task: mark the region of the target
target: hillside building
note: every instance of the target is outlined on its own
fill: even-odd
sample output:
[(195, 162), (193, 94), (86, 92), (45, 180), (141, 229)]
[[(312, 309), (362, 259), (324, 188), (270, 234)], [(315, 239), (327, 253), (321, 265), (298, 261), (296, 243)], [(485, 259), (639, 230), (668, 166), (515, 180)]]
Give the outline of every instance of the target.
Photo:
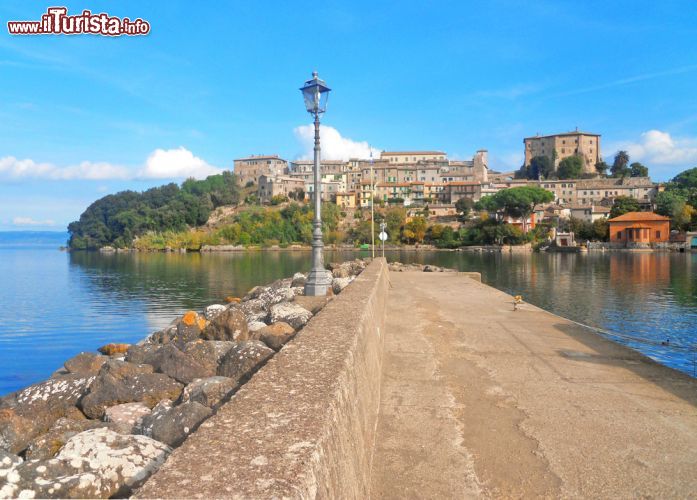
[(285, 196), (291, 198), (297, 198), (302, 191), (304, 198), (305, 184), (303, 180), (287, 176), (276, 176), (263, 174), (258, 177), (258, 194), (259, 200), (263, 203), (269, 203), (273, 197), (279, 195)]
[(245, 186), (250, 182), (258, 185), (260, 175), (273, 176), (285, 175), (288, 171), (288, 162), (277, 155), (254, 155), (247, 157), (234, 160), (234, 172), (241, 186)]
[(524, 144), (525, 166), (529, 166), (532, 159), (538, 156), (544, 156), (554, 162), (555, 170), (563, 159), (573, 156), (580, 156), (583, 161), (583, 173), (596, 173), (596, 164), (601, 161), (600, 135), (577, 131), (543, 136), (538, 135), (531, 137), (524, 138)]
[(670, 218), (650, 212), (630, 212), (614, 218), (609, 219), (609, 240), (611, 245), (617, 247), (633, 247), (652, 246), (650, 244), (668, 242), (670, 238)]

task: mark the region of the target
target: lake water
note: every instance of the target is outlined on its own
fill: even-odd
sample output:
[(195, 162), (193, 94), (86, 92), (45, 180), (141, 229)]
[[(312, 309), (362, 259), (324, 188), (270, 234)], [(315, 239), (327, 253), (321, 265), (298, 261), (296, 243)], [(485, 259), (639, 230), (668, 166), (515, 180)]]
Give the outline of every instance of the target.
[[(229, 295), (242, 296), (252, 287), (309, 269), (310, 252), (261, 252), (218, 254), (128, 254), (68, 253), (59, 251), (55, 242), (4, 242), (0, 236), (0, 275), (4, 277), (0, 293), (3, 317), (0, 333), (0, 395), (46, 378), (68, 358), (82, 351), (89, 351), (109, 342), (134, 342), (169, 323), (176, 316), (190, 309), (198, 310)], [(697, 343), (697, 254), (638, 254), (620, 253), (504, 255), (461, 252), (387, 252), (388, 260), (429, 263), (470, 271), (481, 271), (484, 282), (510, 293), (523, 295), (525, 300), (560, 315), (583, 323), (647, 341), (623, 341), (661, 362), (691, 374), (695, 368), (693, 353), (659, 344), (669, 338), (671, 345), (690, 346)], [(369, 252), (329, 252), (326, 261), (347, 260)]]

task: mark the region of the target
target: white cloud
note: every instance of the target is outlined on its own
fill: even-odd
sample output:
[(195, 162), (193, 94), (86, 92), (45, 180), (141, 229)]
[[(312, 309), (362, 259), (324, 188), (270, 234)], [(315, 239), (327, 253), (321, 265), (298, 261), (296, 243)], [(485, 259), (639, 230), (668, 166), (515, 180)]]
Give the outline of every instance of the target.
[(10, 179), (31, 178), (39, 178), (55, 180), (87, 179), (91, 180), (110, 179), (124, 179), (129, 178), (129, 170), (125, 167), (113, 165), (103, 162), (96, 163), (85, 161), (79, 164), (65, 167), (59, 167), (51, 163), (40, 163), (30, 159), (18, 159), (12, 156), (0, 158), (0, 177), (5, 177)]
[(158, 149), (149, 155), (144, 168), (140, 173), (138, 177), (147, 178), (186, 178), (191, 177), (200, 178), (204, 178), (209, 175), (220, 174), (222, 170), (209, 164), (186, 149), (182, 147), (181, 148), (166, 150)]
[(106, 162), (96, 162), (84, 161), (78, 164), (61, 167), (49, 162), (37, 162), (31, 159), (18, 159), (12, 156), (0, 157), (0, 179), (16, 180), (21, 179), (76, 180), (125, 180), (141, 178), (171, 179), (192, 177), (203, 178), (209, 175), (220, 173), (222, 170), (209, 164), (183, 147), (167, 150), (157, 149), (149, 155), (143, 167), (139, 170)]
[(13, 225), (18, 226), (51, 226), (56, 225), (54, 221), (49, 219), (42, 221), (37, 221), (30, 217), (14, 217), (12, 221)]
[(667, 132), (656, 130), (650, 130), (641, 134), (639, 141), (634, 142), (628, 141), (617, 144), (617, 150), (624, 149), (629, 153), (631, 159), (640, 161), (651, 164), (668, 165), (677, 165), (693, 163), (697, 162), (697, 138), (674, 138)]
[[(323, 159), (334, 160), (347, 160), (351, 158), (368, 159), (372, 150), (374, 158), (380, 158), (380, 150), (375, 148), (371, 148), (367, 141), (357, 141), (341, 136), (338, 130), (330, 126), (322, 125), (320, 129), (321, 153)], [(314, 124), (298, 126), (293, 130), (296, 137), (302, 145), (303, 151), (300, 156), (301, 159), (312, 159), (314, 152)]]

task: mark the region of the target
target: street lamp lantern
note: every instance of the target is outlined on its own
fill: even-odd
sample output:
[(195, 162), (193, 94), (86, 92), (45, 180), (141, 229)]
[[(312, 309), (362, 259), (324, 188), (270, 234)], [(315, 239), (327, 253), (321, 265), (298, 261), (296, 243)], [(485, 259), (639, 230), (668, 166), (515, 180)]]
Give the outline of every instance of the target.
[(318, 72), (314, 71), (312, 79), (307, 81), (301, 89), (307, 111), (314, 116), (314, 191), (313, 195), (314, 201), (313, 237), (312, 242), (312, 268), (307, 278), (304, 290), (306, 296), (325, 296), (331, 284), (331, 276), (324, 267), (321, 210), (320, 154), (320, 124), (319, 115), (325, 112), (328, 96), (330, 89), (323, 80), (319, 79)]
[(315, 71), (312, 79), (307, 81), (301, 89), (305, 103), (306, 108), (309, 113), (316, 115), (325, 112), (329, 93), (331, 89), (327, 87), (325, 82), (318, 78), (318, 73)]

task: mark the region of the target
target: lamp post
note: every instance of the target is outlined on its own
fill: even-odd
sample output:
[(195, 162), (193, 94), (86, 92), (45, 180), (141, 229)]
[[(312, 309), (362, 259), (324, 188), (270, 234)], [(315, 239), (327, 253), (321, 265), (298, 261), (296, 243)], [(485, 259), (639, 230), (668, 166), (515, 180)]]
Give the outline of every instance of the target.
[(307, 111), (314, 116), (314, 212), (312, 250), (312, 267), (307, 279), (304, 290), (306, 296), (325, 296), (331, 283), (331, 278), (324, 267), (321, 213), (320, 153), (320, 124), (319, 115), (325, 112), (328, 96), (330, 89), (323, 80), (318, 78), (318, 74), (315, 70), (312, 79), (307, 81), (301, 89)]

